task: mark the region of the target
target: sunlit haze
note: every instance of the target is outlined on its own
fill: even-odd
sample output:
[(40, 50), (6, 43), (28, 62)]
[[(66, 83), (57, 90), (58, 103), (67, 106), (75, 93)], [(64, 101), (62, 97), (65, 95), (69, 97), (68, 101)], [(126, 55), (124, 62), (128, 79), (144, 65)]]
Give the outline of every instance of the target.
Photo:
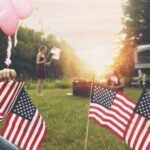
[(65, 40), (68, 43), (74, 48), (79, 56), (89, 64), (89, 66), (95, 69), (98, 74), (106, 72), (107, 66), (112, 63), (112, 59), (116, 52), (113, 50), (115, 38), (117, 33), (119, 32), (121, 16), (122, 16), (121, 0), (33, 0), (34, 11), (31, 16), (24, 21), (24, 24), (31, 28), (44, 31), (46, 33), (50, 33), (54, 34), (57, 38)]

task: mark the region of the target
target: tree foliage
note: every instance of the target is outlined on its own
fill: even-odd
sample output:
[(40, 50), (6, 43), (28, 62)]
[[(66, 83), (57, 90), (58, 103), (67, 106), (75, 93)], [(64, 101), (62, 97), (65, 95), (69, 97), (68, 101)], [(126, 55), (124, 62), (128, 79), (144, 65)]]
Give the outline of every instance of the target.
[[(46, 45), (48, 49), (48, 50), (47, 54), (53, 47), (57, 47), (61, 49), (61, 53), (60, 60), (53, 60), (51, 65), (46, 67), (46, 74), (47, 78), (54, 79), (61, 79), (67, 77), (78, 77), (82, 75), (88, 75), (90, 71), (84, 69), (87, 68), (85, 63), (77, 56), (73, 48), (68, 44), (64, 41), (58, 42), (60, 41), (57, 41), (55, 36), (51, 34), (47, 36), (46, 36), (41, 32), (35, 32), (34, 30), (22, 27), (20, 27), (18, 33), (18, 42), (17, 47), (13, 46), (12, 53), (12, 64), (10, 67), (15, 69), (16, 70), (18, 75), (22, 75), (23, 77), (32, 79), (36, 79), (36, 56), (40, 45)], [(0, 62), (0, 69), (1, 69), (7, 66), (4, 65), (4, 61), (6, 57), (7, 41), (7, 36), (0, 32)], [(12, 37), (12, 40), (14, 40), (14, 37)]]
[(150, 6), (150, 1), (148, 0), (127, 0), (129, 1), (123, 4), (123, 9), (124, 15), (122, 19), (122, 29), (121, 34), (125, 36), (124, 37), (121, 41), (122, 49), (121, 47), (120, 53), (115, 62), (116, 66), (118, 64), (122, 66), (122, 68), (128, 75), (132, 73), (134, 69), (133, 70), (134, 65), (133, 56), (134, 51), (138, 45), (145, 44), (150, 44), (150, 12), (149, 14)]

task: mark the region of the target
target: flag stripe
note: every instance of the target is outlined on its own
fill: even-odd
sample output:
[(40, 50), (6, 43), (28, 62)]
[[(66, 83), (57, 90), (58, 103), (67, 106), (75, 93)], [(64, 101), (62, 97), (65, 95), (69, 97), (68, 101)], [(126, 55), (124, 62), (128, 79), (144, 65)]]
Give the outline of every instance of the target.
[(129, 142), (130, 132), (131, 132), (136, 121), (136, 120), (135, 116), (132, 121), (132, 125), (131, 123), (129, 127), (127, 127), (128, 130), (126, 134), (125, 139), (126, 143), (129, 144)]
[[(112, 111), (112, 113), (113, 113), (118, 116), (118, 118), (125, 124), (127, 124), (128, 123), (128, 118), (126, 116), (125, 113), (123, 113), (123, 111), (121, 110), (122, 109), (115, 106), (112, 106), (111, 111)], [(122, 113), (121, 113), (122, 112)]]
[(15, 101), (18, 95), (24, 84), (25, 83), (16, 83), (17, 87), (12, 90), (12, 95), (10, 99), (8, 100), (10, 101), (6, 101), (5, 103), (6, 105), (6, 102), (8, 102), (8, 103), (5, 108), (4, 110), (4, 114), (7, 115), (7, 114), (11, 108), (12, 108)]
[(142, 126), (144, 119), (145, 118), (140, 118), (136, 120), (139, 121), (135, 123), (137, 123), (136, 127), (134, 131), (134, 133), (132, 137), (131, 143), (130, 146), (131, 144), (134, 149), (136, 145), (139, 138), (139, 134), (142, 133), (140, 131), (142, 130)]
[(104, 127), (106, 127), (112, 132), (119, 138), (122, 140), (124, 139), (124, 134), (126, 130), (126, 127), (131, 117), (132, 111), (133, 113), (133, 108), (135, 107), (135, 103), (133, 101), (129, 101), (129, 100), (125, 98), (127, 97), (123, 97), (123, 95), (116, 94), (116, 97), (115, 97), (113, 102), (110, 108), (111, 109), (106, 109), (106, 108), (98, 104), (91, 102), (90, 107), (89, 116), (91, 120), (93, 120), (101, 126)]
[(107, 119), (107, 121), (110, 120), (111, 121), (112, 119), (112, 123), (114, 120), (114, 123), (118, 126), (119, 124), (121, 128), (124, 129), (125, 124), (126, 125), (121, 119), (118, 115), (113, 112), (111, 113), (107, 110), (102, 107), (99, 106), (95, 107), (91, 106), (90, 109), (90, 113), (95, 112), (100, 115), (101, 115), (102, 119), (105, 119), (103, 120)]
[[(109, 122), (106, 122), (106, 124), (109, 130), (115, 134), (119, 139), (123, 140), (123, 133), (114, 126)], [(91, 114), (89, 115), (90, 119), (91, 120), (95, 121), (98, 125), (103, 127), (103, 120), (102, 120), (98, 117), (95, 115)]]
[(5, 82), (1, 81), (0, 84), (0, 95), (1, 95), (3, 90), (5, 87), (3, 86), (6, 86), (8, 82)]
[(40, 126), (38, 130), (32, 143), (30, 147), (31, 147), (32, 150), (36, 150), (38, 149), (34, 148), (36, 143), (41, 131), (42, 131), (43, 127), (43, 122), (41, 118)]
[(129, 97), (123, 93), (122, 92), (118, 92), (117, 96), (116, 94), (116, 98), (117, 98), (125, 102), (126, 104), (132, 108), (136, 108), (135, 107), (136, 102)]
[[(0, 103), (0, 108), (3, 109), (1, 107), (2, 107), (5, 101), (8, 96), (8, 95), (11, 91), (15, 83), (14, 82), (10, 82), (10, 83), (6, 85), (6, 86), (3, 90), (1, 96)], [(3, 112), (4, 111), (2, 111), (2, 112)]]
[(137, 136), (137, 140), (138, 138), (137, 142), (135, 139), (135, 144), (137, 144), (133, 147), (138, 147), (135, 149), (139, 150), (138, 149), (146, 150), (148, 149), (144, 148), (144, 144), (146, 148), (146, 146), (149, 142), (150, 145), (150, 139), (148, 137), (150, 133), (149, 129), (147, 128), (150, 128), (150, 121), (144, 120), (143, 125), (141, 126), (143, 126), (139, 132), (139, 136)]
[[(15, 83), (18, 84), (14, 93), (12, 96), (13, 101), (14, 99), (13, 103), (15, 103), (15, 101), (17, 98), (17, 97), (22, 89), (25, 83), (26, 82), (19, 82)], [(12, 106), (11, 109), (13, 106), (12, 104)]]
[[(9, 82), (1, 82), (0, 86), (1, 85), (0, 94), (2, 97), (2, 93), (4, 95), (3, 93)], [(1, 103), (1, 99), (0, 97), (0, 101)], [(12, 82), (11, 80), (10, 83)]]
[[(134, 148), (136, 150), (148, 150), (150, 149), (145, 149), (148, 144), (150, 144), (150, 139), (148, 139), (148, 137), (150, 133), (150, 122), (149, 120), (144, 118), (145, 117), (140, 116), (137, 114), (132, 114), (134, 115), (132, 119), (132, 121), (128, 130), (125, 138), (126, 143), (132, 148)], [(145, 146), (145, 148), (141, 148), (143, 147), (144, 144)]]
[[(1, 135), (2, 133), (2, 136), (6, 139), (7, 136), (11, 127), (12, 126), (7, 127), (6, 124), (3, 129)], [(6, 123), (7, 125), (12, 124), (12, 123), (15, 118), (16, 117), (12, 118), (11, 119), (12, 115), (10, 112), (9, 115), (8, 115)], [(8, 120), (9, 120), (9, 121), (8, 122)]]
[(146, 137), (147, 139), (143, 146), (143, 150), (150, 150), (150, 133), (146, 135), (148, 136)]
[(46, 134), (47, 130), (47, 129), (45, 123), (45, 121), (43, 126), (45, 127), (43, 127), (41, 132), (38, 138), (36, 143), (35, 144), (33, 149), (37, 150), (41, 150), (39, 149), (37, 149), (39, 146), (40, 148), (46, 136), (45, 132)]
[(9, 142), (12, 142), (12, 139), (11, 139), (13, 131), (15, 128), (16, 127), (14, 127), (19, 117), (20, 116), (13, 116), (15, 117), (14, 121), (11, 126), (10, 130), (7, 137), (9, 140)]
[[(134, 134), (135, 138), (134, 139), (133, 143), (134, 142), (133, 146), (134, 148), (139, 147), (139, 145), (142, 141), (142, 140), (145, 135), (145, 133), (143, 131), (143, 126), (145, 126), (147, 122), (147, 119), (146, 121), (143, 117), (139, 120), (141, 121), (137, 124), (136, 132), (135, 130), (136, 134)], [(142, 132), (143, 132), (144, 133), (142, 133)], [(142, 135), (143, 134), (143, 137)], [(135, 135), (136, 135), (137, 136), (135, 136)]]
[[(109, 122), (110, 123), (114, 126), (118, 128), (123, 132), (123, 131), (125, 128), (126, 127), (122, 126), (123, 125), (118, 122), (112, 117), (105, 116), (105, 114), (102, 118), (102, 115), (104, 114), (96, 112), (95, 110), (91, 110), (90, 113), (92, 115), (94, 115), (98, 117), (102, 120), (102, 121), (105, 126), (105, 123)], [(118, 123), (118, 124), (117, 125), (117, 123)]]
[(130, 108), (130, 107), (126, 105), (127, 104), (123, 102), (119, 99), (115, 99), (114, 104), (114, 106), (118, 106), (117, 107), (122, 109), (124, 113), (125, 112), (128, 116), (129, 119), (130, 117), (131, 112), (132, 114), (133, 108)]
[[(16, 84), (13, 82), (9, 88), (7, 92), (7, 94), (6, 92), (4, 96), (1, 100), (1, 102), (0, 107), (3, 112), (4, 110), (9, 102), (10, 102), (11, 97), (13, 94), (16, 88)], [(9, 85), (10, 85), (10, 84), (9, 83)]]
[(28, 129), (30, 125), (30, 122), (28, 120), (27, 123), (25, 127), (21, 137), (19, 141), (18, 146), (21, 147), (22, 141), (23, 141), (25, 137), (27, 132), (28, 132)]
[[(8, 127), (7, 129), (6, 127), (6, 133), (5, 131), (4, 138), (5, 138), (9, 139), (13, 130), (12, 124), (14, 126), (18, 118), (18, 116), (12, 115), (14, 114), (10, 114), (13, 116), (9, 119), (11, 119), (10, 122), (9, 126)], [(9, 141), (11, 142), (10, 139)]]
[[(134, 126), (135, 124), (138, 125), (136, 124), (138, 119), (138, 115), (134, 114), (132, 115), (134, 115), (132, 123), (130, 126), (130, 129), (129, 127), (128, 132), (126, 136), (126, 141), (129, 146), (129, 142), (130, 142), (132, 138), (132, 134), (134, 133)], [(131, 148), (132, 148), (132, 147), (131, 146)]]
[(10, 81), (8, 82), (4, 82), (1, 91), (0, 89), (1, 94), (0, 99), (1, 103), (0, 104), (0, 121), (2, 121), (4, 117), (8, 114), (14, 103), (20, 91), (24, 85), (24, 82), (20, 82)]
[(22, 118), (22, 120), (19, 127), (20, 132), (17, 134), (16, 134), (15, 138), (16, 140), (12, 143), (15, 143), (15, 145), (19, 145), (19, 142), (21, 138), (22, 140), (21, 136), (22, 138), (23, 132), (24, 132), (28, 122), (26, 119), (25, 122)]
[[(18, 145), (19, 144), (21, 148), (28, 150), (38, 150), (41, 145), (43, 140), (44, 140), (46, 134), (47, 129), (46, 128), (45, 123), (42, 119), (42, 118), (38, 112), (37, 110), (36, 112), (36, 116), (37, 116), (31, 124), (27, 123), (30, 121), (25, 120), (20, 117), (18, 117), (18, 115), (10, 113), (9, 115), (10, 121), (10, 122), (7, 126), (3, 131), (3, 134), (2, 134), (5, 139), (8, 139), (8, 141), (14, 143), (16, 145)], [(25, 131), (23, 136), (23, 133), (24, 129), (26, 132)], [(41, 143), (37, 143), (38, 140)], [(22, 139), (19, 138), (22, 137)], [(43, 134), (44, 132), (45, 134)]]
[[(135, 121), (136, 127), (134, 125), (134, 128), (133, 128), (129, 139), (131, 148), (133, 148), (133, 145), (138, 132), (138, 131), (140, 128), (143, 120), (140, 120), (142, 119), (137, 116), (136, 123)], [(132, 135), (132, 136), (131, 137), (131, 135)]]
[(18, 129), (20, 125), (21, 121), (21, 117), (17, 117), (19, 116), (15, 117), (17, 118), (15, 125), (12, 127), (12, 131), (10, 136), (9, 139), (9, 140), (12, 144), (13, 142), (14, 141), (16, 136), (18, 136), (15, 134), (19, 134), (16, 132), (19, 131)]
[(97, 119), (98, 117), (102, 125), (103, 126), (108, 125), (109, 122), (109, 128), (111, 124), (111, 127), (114, 126), (114, 128), (118, 128), (119, 130), (123, 132), (123, 129), (121, 128), (125, 128), (120, 124), (118, 122), (118, 126), (117, 123), (115, 120), (115, 119), (105, 116), (102, 117), (102, 115), (96, 112), (91, 110), (90, 114), (90, 118), (92, 116), (96, 116)]
[[(42, 143), (45, 137), (47, 129), (44, 121), (28, 95), (26, 91), (25, 92), (23, 88), (21, 91), (20, 87), (21, 85), (22, 88), (23, 84), (19, 84), (14, 82), (14, 84), (10, 86), (10, 88), (7, 87), (7, 94), (8, 94), (12, 86), (14, 88), (13, 91), (10, 92), (14, 93), (11, 95), (8, 95), (9, 99), (9, 102), (14, 103), (13, 108), (11, 105), (11, 111), (8, 115), (8, 117), (6, 121), (6, 123), (2, 131), (2, 136), (10, 142), (11, 142), (16, 145), (25, 150), (39, 150)], [(19, 97), (18, 95), (16, 102), (10, 100), (17, 98), (13, 95), (18, 94), (19, 92)], [(6, 107), (8, 106), (7, 104)]]
[(34, 137), (35, 138), (38, 131), (40, 127), (41, 121), (42, 121), (41, 118), (42, 120), (41, 116), (37, 117), (39, 118), (36, 125), (32, 135), (27, 145), (27, 148), (25, 149), (30, 150), (31, 148), (32, 142), (34, 141)]
[(29, 125), (26, 132), (24, 137), (22, 141), (20, 146), (21, 148), (25, 147), (26, 149), (27, 144), (30, 139), (30, 138), (32, 135), (34, 128), (35, 124), (36, 125), (38, 118), (38, 113), (36, 110), (35, 116), (32, 121)]
[(118, 106), (114, 104), (114, 106), (113, 104), (111, 110), (113, 111), (117, 111), (115, 112), (119, 114), (117, 115), (121, 114), (121, 117), (122, 115), (124, 119), (129, 120), (130, 116), (125, 112), (122, 110), (123, 109), (119, 107), (119, 104)]
[(118, 137), (122, 140), (125, 140), (128, 145), (135, 150), (150, 150), (150, 108), (150, 95), (144, 90), (142, 94), (138, 103), (137, 103), (121, 92), (116, 92), (108, 88), (99, 86), (100, 85), (94, 85), (92, 89), (92, 94), (90, 108), (89, 113), (89, 117), (90, 119), (95, 121), (99, 126), (106, 127)]

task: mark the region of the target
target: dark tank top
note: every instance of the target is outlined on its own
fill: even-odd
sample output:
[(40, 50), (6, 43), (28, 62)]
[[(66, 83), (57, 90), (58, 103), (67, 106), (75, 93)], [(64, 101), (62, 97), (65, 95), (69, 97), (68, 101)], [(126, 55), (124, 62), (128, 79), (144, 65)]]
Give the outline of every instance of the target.
[[(37, 64), (36, 69), (37, 74), (37, 78), (41, 79), (45, 79), (45, 63), (39, 63), (41, 64)], [(46, 58), (43, 57), (40, 57), (40, 60), (38, 61), (42, 61)]]

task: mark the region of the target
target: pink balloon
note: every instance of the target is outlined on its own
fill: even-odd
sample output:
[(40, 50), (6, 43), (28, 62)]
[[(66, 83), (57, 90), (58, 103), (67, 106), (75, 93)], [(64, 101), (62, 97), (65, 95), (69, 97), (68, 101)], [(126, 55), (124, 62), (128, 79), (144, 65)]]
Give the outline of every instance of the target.
[(0, 26), (2, 30), (6, 35), (10, 35), (10, 36), (14, 34), (18, 28), (19, 24), (19, 19), (18, 17), (13, 10), (5, 9), (7, 10), (3, 10), (0, 14)]
[(30, 16), (32, 12), (33, 9), (31, 0), (12, 0), (14, 7), (14, 8), (16, 12), (16, 13), (20, 19), (24, 19)]
[(12, 9), (13, 8), (12, 1), (13, 0), (0, 0), (0, 11), (3, 11), (5, 9)]

